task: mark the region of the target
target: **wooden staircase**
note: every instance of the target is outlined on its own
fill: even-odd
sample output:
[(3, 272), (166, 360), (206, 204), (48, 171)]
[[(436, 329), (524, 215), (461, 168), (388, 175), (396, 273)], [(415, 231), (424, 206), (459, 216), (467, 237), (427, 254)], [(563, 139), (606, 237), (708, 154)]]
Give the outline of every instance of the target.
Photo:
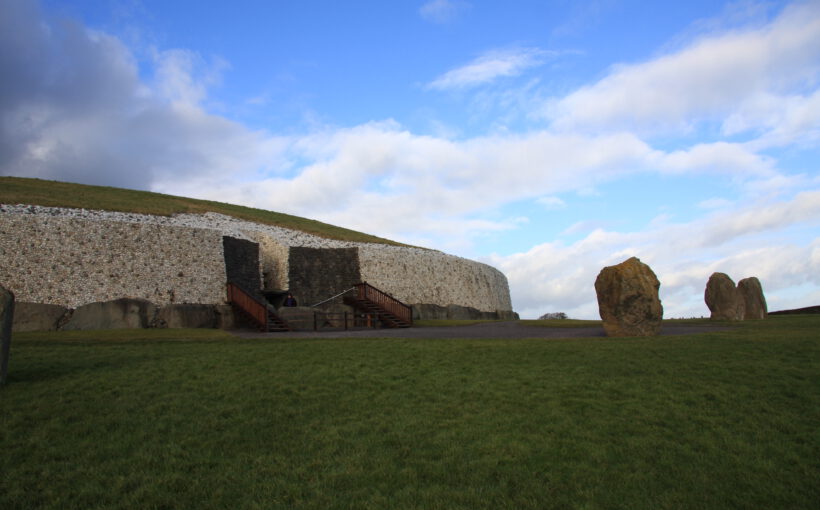
[(227, 289), (228, 301), (234, 309), (239, 311), (256, 325), (262, 332), (282, 332), (291, 330), (287, 323), (275, 313), (272, 307), (253, 296), (235, 284), (228, 282)]
[(412, 309), (407, 305), (378, 289), (364, 282), (354, 286), (357, 291), (356, 296), (345, 296), (344, 301), (358, 311), (374, 316), (377, 321), (381, 321), (388, 328), (408, 328), (412, 326)]

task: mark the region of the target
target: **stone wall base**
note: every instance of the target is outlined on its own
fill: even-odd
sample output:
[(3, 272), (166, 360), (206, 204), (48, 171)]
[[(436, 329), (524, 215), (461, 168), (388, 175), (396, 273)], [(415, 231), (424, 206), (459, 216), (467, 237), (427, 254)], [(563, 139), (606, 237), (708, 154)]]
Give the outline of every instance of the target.
[(122, 298), (115, 300), (88, 304), (72, 309), (56, 305), (22, 302), (18, 303), (12, 327), (14, 332), (74, 330), (158, 328), (200, 328), (233, 329), (239, 324), (230, 305), (194, 304), (173, 304), (160, 306), (143, 299)]
[(500, 310), (491, 312), (487, 311), (483, 311), (470, 307), (455, 305), (442, 306), (433, 304), (426, 304), (423, 303), (411, 305), (413, 313), (413, 320), (519, 320), (518, 314), (512, 311), (506, 311)]

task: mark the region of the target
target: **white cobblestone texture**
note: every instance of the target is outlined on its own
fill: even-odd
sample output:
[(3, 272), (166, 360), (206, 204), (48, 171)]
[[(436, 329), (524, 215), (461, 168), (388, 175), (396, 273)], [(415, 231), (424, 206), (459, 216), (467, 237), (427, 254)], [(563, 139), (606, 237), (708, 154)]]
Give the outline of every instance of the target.
[(422, 303), (446, 306), (451, 304), (472, 307), (482, 311), (512, 311), (507, 279), (500, 271), (488, 265), (436, 251), (383, 245), (360, 246), (359, 256), (362, 279), (372, 285), (389, 293), (404, 303)]
[(72, 308), (89, 303), (126, 297), (147, 299), (159, 305), (174, 303), (222, 303), (225, 298), (225, 268), (221, 234), (211, 230), (109, 221), (94, 221), (56, 216), (0, 214), (0, 281), (14, 292), (20, 301), (60, 305)]
[(38, 206), (0, 204), (0, 281), (16, 293), (19, 300), (75, 307), (86, 303), (124, 297), (141, 297), (161, 305), (173, 302), (220, 303), (224, 301), (225, 269), (221, 237), (225, 235), (253, 241), (260, 245), (260, 266), (265, 288), (288, 289), (288, 251), (293, 246), (323, 248), (358, 247), (362, 279), (407, 303), (469, 306), (482, 311), (512, 310), (507, 279), (501, 272), (490, 266), (433, 250), (368, 243), (360, 243), (331, 240), (294, 230), (250, 222), (215, 213), (163, 216)]

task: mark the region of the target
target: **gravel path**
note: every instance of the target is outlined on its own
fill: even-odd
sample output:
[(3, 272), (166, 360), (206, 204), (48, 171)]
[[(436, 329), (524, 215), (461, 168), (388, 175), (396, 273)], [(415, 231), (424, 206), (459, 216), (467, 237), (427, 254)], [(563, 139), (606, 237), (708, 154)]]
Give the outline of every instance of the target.
[[(569, 328), (528, 326), (515, 321), (508, 322), (494, 322), (475, 324), (467, 326), (441, 327), (418, 327), (402, 329), (382, 329), (321, 331), (317, 332), (310, 331), (272, 333), (262, 333), (244, 330), (231, 332), (243, 338), (357, 338), (427, 338), (434, 339), (477, 338), (513, 339), (536, 338), (577, 338), (602, 337), (606, 336), (602, 327)], [(730, 328), (718, 326), (698, 325), (665, 325), (660, 335), (675, 335), (692, 334), (722, 331)]]

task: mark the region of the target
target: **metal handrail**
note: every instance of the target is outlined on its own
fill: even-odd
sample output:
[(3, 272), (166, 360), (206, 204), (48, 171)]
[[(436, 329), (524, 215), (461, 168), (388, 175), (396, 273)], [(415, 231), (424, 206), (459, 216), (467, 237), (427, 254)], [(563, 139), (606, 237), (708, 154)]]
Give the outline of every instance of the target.
[(346, 290), (320, 302), (313, 305), (310, 307), (314, 308), (320, 305), (330, 301), (347, 293), (353, 291), (357, 290), (356, 286), (351, 288)]

